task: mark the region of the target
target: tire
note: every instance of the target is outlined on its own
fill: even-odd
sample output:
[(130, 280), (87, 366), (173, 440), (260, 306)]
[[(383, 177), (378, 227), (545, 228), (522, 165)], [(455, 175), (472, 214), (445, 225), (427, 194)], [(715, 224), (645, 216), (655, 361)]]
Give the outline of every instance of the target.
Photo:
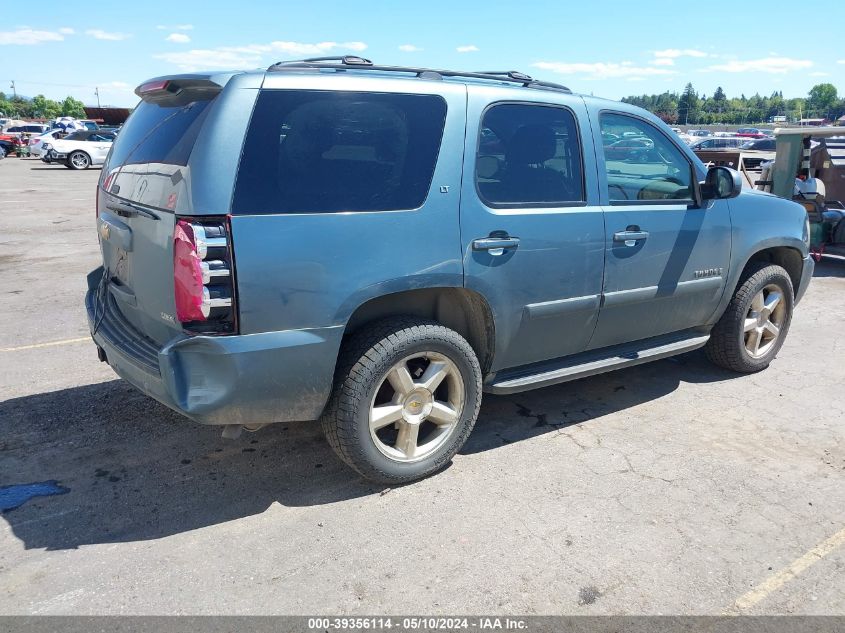
[(87, 169), (91, 164), (90, 156), (84, 152), (80, 151), (74, 151), (66, 158), (66, 166), (75, 170), (80, 170)]
[[(752, 373), (765, 369), (777, 355), (787, 335), (791, 322), (794, 305), (794, 292), (790, 276), (781, 266), (761, 262), (748, 266), (725, 312), (712, 330), (710, 339), (704, 349), (709, 360), (719, 366), (741, 373)], [(774, 293), (781, 293), (776, 303)]]
[(4, 159), (6, 156), (6, 151), (4, 147), (0, 146), (0, 160)]
[[(481, 401), (482, 374), (477, 357), (468, 342), (457, 333), (435, 322), (409, 317), (394, 317), (367, 325), (348, 339), (343, 346), (336, 371), (333, 393), (321, 419), (322, 427), (328, 442), (340, 459), (366, 478), (382, 484), (396, 485), (418, 480), (443, 469), (463, 445), (474, 427)], [(433, 386), (431, 392), (424, 388), (426, 383)]]

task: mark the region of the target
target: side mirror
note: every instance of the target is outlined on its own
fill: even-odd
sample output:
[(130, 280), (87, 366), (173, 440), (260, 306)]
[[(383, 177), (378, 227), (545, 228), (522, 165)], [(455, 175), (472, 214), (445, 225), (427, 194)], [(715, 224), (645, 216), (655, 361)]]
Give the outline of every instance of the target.
[(722, 165), (709, 168), (705, 181), (700, 184), (701, 195), (703, 200), (728, 199), (737, 197), (742, 192), (742, 178), (738, 172)]

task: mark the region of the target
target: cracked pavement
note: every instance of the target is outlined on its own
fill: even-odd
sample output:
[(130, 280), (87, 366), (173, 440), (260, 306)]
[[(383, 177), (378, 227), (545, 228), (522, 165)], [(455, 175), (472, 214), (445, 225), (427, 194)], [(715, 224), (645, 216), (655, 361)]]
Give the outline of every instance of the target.
[[(232, 442), (167, 410), (116, 378), (87, 340), (0, 354), (0, 486), (56, 480), (69, 493), (35, 498), (0, 517), (0, 614), (675, 614), (719, 614), (751, 589), (845, 526), (845, 366), (840, 357), (845, 295), (845, 261), (829, 259), (820, 265), (779, 358), (763, 373), (741, 377), (711, 366), (700, 352), (537, 391), (503, 397), (486, 395), (475, 431), (447, 471), (419, 483), (395, 489), (377, 488), (356, 477), (334, 457), (314, 423), (276, 425)], [(0, 161), (0, 261), (3, 265), (0, 348), (87, 337), (82, 297), (85, 275), (99, 261), (91, 202), (98, 171), (75, 172), (24, 158)], [(749, 610), (759, 614), (845, 614), (845, 548), (838, 548)]]

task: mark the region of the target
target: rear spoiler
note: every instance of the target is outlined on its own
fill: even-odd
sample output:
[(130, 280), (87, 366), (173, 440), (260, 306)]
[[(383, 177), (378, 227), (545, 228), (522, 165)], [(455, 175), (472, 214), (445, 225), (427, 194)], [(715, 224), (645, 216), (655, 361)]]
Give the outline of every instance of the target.
[(206, 76), (179, 76), (164, 78), (157, 78), (144, 82), (135, 89), (135, 94), (146, 102), (170, 106), (180, 106), (196, 101), (212, 99), (222, 91), (224, 85), (231, 75), (223, 75), (221, 84)]

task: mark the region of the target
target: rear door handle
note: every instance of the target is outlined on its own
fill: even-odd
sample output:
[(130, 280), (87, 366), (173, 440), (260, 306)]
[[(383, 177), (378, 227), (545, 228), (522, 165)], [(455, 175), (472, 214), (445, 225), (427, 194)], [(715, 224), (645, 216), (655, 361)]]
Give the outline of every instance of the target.
[(486, 251), (495, 256), (503, 254), (506, 249), (514, 249), (518, 248), (519, 242), (519, 238), (509, 237), (490, 237), (473, 240), (471, 248), (475, 251)]
[(624, 242), (626, 246), (635, 246), (637, 242), (646, 240), (649, 236), (649, 232), (638, 230), (625, 230), (625, 231), (614, 232), (613, 238), (614, 242)]

